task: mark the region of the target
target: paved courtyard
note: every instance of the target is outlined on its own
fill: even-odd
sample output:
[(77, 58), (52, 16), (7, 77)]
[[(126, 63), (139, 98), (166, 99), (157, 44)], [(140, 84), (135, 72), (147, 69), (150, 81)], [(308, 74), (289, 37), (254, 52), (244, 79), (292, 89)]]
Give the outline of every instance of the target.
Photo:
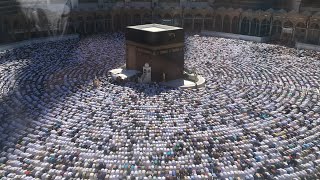
[[(125, 40), (123, 34), (115, 33), (88, 37), (80, 40), (70, 40), (37, 44), (0, 53), (0, 178), (7, 179), (61, 179), (65, 178), (116, 179), (134, 178), (143, 179), (225, 179), (297, 179), (301, 178), (312, 179), (320, 178), (320, 53), (309, 51), (301, 51), (276, 45), (264, 44), (219, 38), (188, 35), (186, 39), (185, 59), (187, 68), (194, 69), (206, 79), (206, 86), (198, 89), (186, 90), (173, 89), (155, 84), (136, 84), (132, 83), (118, 84), (109, 82), (108, 71), (125, 64)], [(93, 82), (98, 79), (101, 86), (94, 86)]]

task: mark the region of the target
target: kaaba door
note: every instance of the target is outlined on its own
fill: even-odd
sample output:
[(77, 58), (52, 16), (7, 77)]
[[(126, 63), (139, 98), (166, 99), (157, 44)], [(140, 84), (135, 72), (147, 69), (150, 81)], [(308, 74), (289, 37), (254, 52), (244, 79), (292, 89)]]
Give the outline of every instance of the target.
[(126, 64), (126, 68), (130, 70), (134, 70), (137, 69), (136, 56), (136, 47), (131, 45), (128, 45), (127, 43), (127, 53)]

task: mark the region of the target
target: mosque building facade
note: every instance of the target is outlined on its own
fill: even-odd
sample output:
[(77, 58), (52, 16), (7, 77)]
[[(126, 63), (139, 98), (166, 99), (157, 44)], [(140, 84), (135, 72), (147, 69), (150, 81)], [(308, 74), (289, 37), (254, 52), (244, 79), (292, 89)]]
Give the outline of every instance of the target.
[(198, 32), (205, 30), (223, 32), (261, 37), (268, 36), (274, 39), (279, 39), (281, 36), (282, 28), (293, 28), (292, 40), (310, 44), (320, 45), (320, 2), (316, 2), (312, 0), (272, 0), (268, 1), (262, 0), (152, 0), (55, 0), (37, 1), (23, 0), (19, 1), (11, 0), (7, 0), (3, 3), (0, 3), (0, 25), (1, 43), (13, 42), (33, 38), (56, 35), (77, 33), (83, 35), (115, 31), (124, 31), (127, 26), (138, 25), (150, 23), (157, 23), (182, 27), (187, 31), (193, 31)]

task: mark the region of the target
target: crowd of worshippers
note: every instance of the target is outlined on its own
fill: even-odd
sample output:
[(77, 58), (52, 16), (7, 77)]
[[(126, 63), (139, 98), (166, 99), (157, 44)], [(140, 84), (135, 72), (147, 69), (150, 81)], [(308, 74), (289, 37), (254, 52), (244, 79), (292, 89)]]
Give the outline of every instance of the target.
[[(107, 75), (107, 71), (125, 64), (125, 39), (122, 33), (114, 33), (92, 36), (77, 40), (68, 40), (30, 45), (0, 53), (0, 178), (7, 179), (79, 179), (249, 179), (320, 179), (320, 94), (316, 92), (320, 87), (320, 53), (309, 51), (301, 51), (276, 45), (187, 34), (185, 42), (185, 66), (189, 69), (194, 69), (207, 80), (205, 87), (185, 90), (169, 88), (155, 83), (141, 84), (132, 82), (112, 83)], [(308, 93), (302, 89), (315, 89)]]

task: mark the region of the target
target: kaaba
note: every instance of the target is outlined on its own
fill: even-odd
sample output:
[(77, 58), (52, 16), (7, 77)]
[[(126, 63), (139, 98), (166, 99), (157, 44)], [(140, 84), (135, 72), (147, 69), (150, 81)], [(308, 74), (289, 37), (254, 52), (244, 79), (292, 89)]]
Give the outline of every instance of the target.
[(173, 80), (178, 79), (183, 77), (184, 65), (184, 31), (182, 28), (158, 24), (144, 24), (146, 25), (128, 26), (126, 29), (126, 69), (131, 70), (137, 70), (142, 72), (144, 66), (147, 62), (151, 68), (151, 80), (156, 82)]

